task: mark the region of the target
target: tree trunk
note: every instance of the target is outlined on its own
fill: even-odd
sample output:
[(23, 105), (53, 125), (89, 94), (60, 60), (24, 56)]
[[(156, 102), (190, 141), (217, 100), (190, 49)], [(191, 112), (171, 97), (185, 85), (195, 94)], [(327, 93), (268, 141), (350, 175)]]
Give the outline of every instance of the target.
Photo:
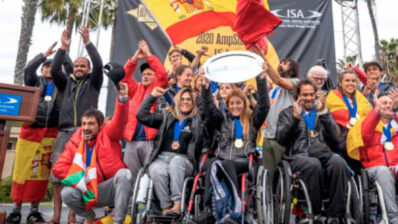
[[(106, 114), (105, 112), (106, 116), (112, 116), (113, 114), (114, 108), (114, 104), (109, 104), (108, 102), (114, 101), (114, 100), (116, 96), (116, 92), (114, 88), (114, 84), (113, 84), (112, 80), (108, 79), (107, 88)], [(110, 57), (110, 61), (113, 61), (114, 57), (115, 37), (116, 32), (116, 28), (118, 12), (118, 6), (116, 6), (115, 9), (115, 18), (113, 22), (112, 28), (110, 54), (109, 59)], [(116, 3), (117, 5), (117, 0)]]
[(375, 0), (367, 0), (367, 4), (369, 12), (369, 14), (371, 21), (373, 31), (374, 35), (375, 47), (375, 52), (376, 60), (379, 61), (380, 61), (380, 47), (379, 42), (378, 31), (376, 22), (372, 5), (372, 2)]
[(15, 68), (14, 73), (14, 84), (23, 85), (23, 68), (25, 67), (26, 63), (32, 36), (35, 19), (36, 12), (38, 7), (39, 0), (24, 0), (24, 5), (22, 8), (23, 13), (21, 20), (21, 28), (19, 41), (18, 45), (18, 49)]
[[(67, 25), (66, 28), (69, 32), (68, 38), (71, 40), (73, 31), (73, 29), (76, 17), (77, 9), (72, 5), (74, 4), (70, 4), (70, 8), (69, 8), (67, 20), (66, 25)], [(68, 47), (67, 52), (69, 54), (70, 49)]]

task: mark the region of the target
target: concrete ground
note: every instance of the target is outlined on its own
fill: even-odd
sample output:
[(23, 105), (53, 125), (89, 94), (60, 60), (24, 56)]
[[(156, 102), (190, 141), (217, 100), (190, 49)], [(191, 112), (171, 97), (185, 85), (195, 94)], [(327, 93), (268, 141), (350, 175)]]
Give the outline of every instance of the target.
[[(45, 220), (48, 221), (52, 218), (53, 210), (52, 203), (47, 202), (41, 204), (39, 210), (42, 213)], [(23, 204), (22, 213), (22, 222), (20, 223), (26, 223), (26, 219), (30, 211), (30, 204), (25, 203)], [(13, 206), (13, 204), (9, 203), (0, 203), (0, 209), (6, 210), (7, 214), (7, 215), (12, 212)], [(65, 206), (63, 206), (62, 209), (61, 224), (66, 224), (67, 222), (67, 216), (69, 209)], [(100, 217), (104, 215), (104, 208), (96, 208), (95, 211), (97, 215), (97, 217)]]

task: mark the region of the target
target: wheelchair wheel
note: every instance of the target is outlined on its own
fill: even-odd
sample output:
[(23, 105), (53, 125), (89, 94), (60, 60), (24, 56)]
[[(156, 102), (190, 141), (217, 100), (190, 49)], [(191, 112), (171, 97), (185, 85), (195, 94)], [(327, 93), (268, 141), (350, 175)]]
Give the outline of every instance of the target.
[(370, 192), (369, 187), (370, 187), (369, 183), (369, 179), (367, 173), (364, 169), (361, 169), (360, 177), (358, 178), (360, 182), (359, 187), (360, 185), (360, 195), (362, 202), (362, 223), (366, 224), (369, 223), (370, 223)]
[[(132, 224), (138, 224), (145, 223), (146, 221), (146, 218), (142, 217), (143, 214), (139, 212), (138, 204), (137, 203), (137, 199), (139, 188), (140, 182), (141, 184), (141, 179), (142, 177), (145, 173), (144, 169), (140, 169), (136, 179), (135, 182), (132, 199), (131, 206), (131, 220)], [(145, 220), (143, 220), (144, 218)]]
[(355, 180), (352, 176), (349, 180), (348, 185), (347, 203), (346, 207), (347, 211), (346, 218), (346, 223), (348, 224), (352, 223), (353, 224), (357, 224), (361, 223), (361, 211), (360, 206), (361, 206), (359, 193), (358, 190)]
[(290, 167), (287, 161), (282, 161), (281, 166), (277, 168), (276, 172), (273, 179), (274, 205), (274, 224), (290, 224), (290, 219), (292, 199), (291, 192), (290, 193), (292, 183), (291, 176)]
[(257, 216), (258, 222), (256, 223), (267, 224), (272, 224), (274, 220), (273, 198), (272, 189), (272, 182), (270, 179), (270, 175), (268, 170), (264, 169), (265, 168), (261, 165), (258, 171), (257, 179), (256, 198)]
[(380, 223), (386, 224), (390, 223), (389, 222), (387, 214), (386, 207), (384, 199), (383, 192), (381, 186), (379, 182), (375, 181), (374, 184), (376, 188), (376, 191), (378, 199), (378, 206), (380, 210), (382, 219)]

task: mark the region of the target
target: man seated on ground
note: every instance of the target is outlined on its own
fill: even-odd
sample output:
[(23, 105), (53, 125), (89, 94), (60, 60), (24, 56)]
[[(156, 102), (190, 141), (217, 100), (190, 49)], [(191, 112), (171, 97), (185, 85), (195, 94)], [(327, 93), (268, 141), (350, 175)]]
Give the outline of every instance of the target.
[[(354, 126), (349, 132), (347, 138), (347, 148), (349, 155), (356, 159), (360, 159), (369, 176), (372, 181), (378, 181), (382, 189), (388, 217), (390, 223), (398, 223), (398, 208), (396, 200), (396, 168), (398, 164), (398, 135), (396, 134), (398, 129), (397, 118), (393, 116), (393, 99), (397, 96), (390, 95), (386, 92), (382, 92), (374, 99), (374, 107), (364, 119), (360, 120), (359, 124)], [(378, 91), (375, 92), (376, 96)]]
[(77, 214), (85, 218), (85, 224), (93, 223), (95, 216), (92, 207), (110, 206), (114, 206), (114, 223), (122, 224), (126, 214), (131, 191), (131, 172), (128, 170), (123, 162), (120, 141), (122, 137), (125, 126), (127, 122), (129, 106), (127, 93), (128, 89), (127, 84), (120, 83), (120, 87), (119, 94), (113, 119), (108, 123), (104, 124), (104, 116), (98, 109), (89, 109), (82, 115), (81, 128), (74, 133), (54, 166), (53, 171), (54, 176), (62, 180), (61, 182), (64, 186), (61, 196), (65, 204)]
[(345, 201), (346, 185), (348, 180), (345, 160), (333, 152), (327, 142), (333, 142), (339, 140), (340, 131), (331, 114), (325, 107), (325, 97), (319, 98), (316, 105), (316, 88), (310, 81), (303, 81), (298, 84), (296, 91), (297, 100), (289, 107), (285, 109), (280, 113), (276, 132), (276, 140), (287, 148), (285, 154), (288, 159), (293, 172), (298, 174), (300, 178), (304, 181), (307, 187), (315, 217), (315, 222), (323, 220), (320, 216), (322, 205), (322, 193), (325, 184), (329, 191), (330, 198), (330, 202), (326, 212), (328, 219), (328, 223), (341, 223), (345, 213)]

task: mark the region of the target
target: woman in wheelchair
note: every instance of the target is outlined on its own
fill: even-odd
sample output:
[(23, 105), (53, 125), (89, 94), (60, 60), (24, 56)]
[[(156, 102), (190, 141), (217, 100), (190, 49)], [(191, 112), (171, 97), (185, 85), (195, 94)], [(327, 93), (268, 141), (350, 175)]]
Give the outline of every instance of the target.
[(365, 118), (360, 120), (358, 126), (353, 127), (349, 132), (347, 138), (347, 148), (349, 155), (358, 160), (360, 159), (372, 183), (376, 181), (380, 184), (383, 195), (378, 197), (383, 197), (388, 218), (389, 223), (398, 223), (398, 208), (396, 200), (396, 183), (398, 159), (398, 136), (397, 134), (398, 126), (397, 122), (398, 118), (394, 116), (393, 107), (397, 107), (392, 102), (397, 102), (398, 90), (393, 90), (394, 95), (387, 92), (376, 93), (374, 99), (374, 108)]
[(188, 88), (181, 89), (174, 98), (175, 106), (169, 106), (166, 110), (161, 113), (151, 113), (150, 111), (157, 98), (164, 94), (165, 90), (158, 87), (156, 87), (151, 94), (147, 96), (141, 105), (137, 113), (137, 118), (142, 124), (150, 127), (159, 129), (154, 141), (154, 148), (150, 155), (148, 171), (151, 178), (153, 180), (155, 193), (160, 202), (160, 206), (164, 215), (177, 216), (180, 214), (182, 189), (183, 187), (184, 178), (192, 174), (201, 152), (201, 144), (202, 132), (200, 115), (195, 104), (192, 90)]
[(249, 101), (243, 92), (239, 89), (233, 89), (227, 96), (225, 100), (225, 112), (222, 111), (222, 108), (217, 108), (212, 95), (208, 84), (204, 85), (202, 90), (203, 106), (203, 113), (207, 120), (221, 132), (218, 141), (218, 148), (215, 154), (217, 157), (206, 161), (206, 173), (204, 202), (206, 210), (210, 210), (211, 200), (210, 188), (211, 184), (210, 179), (210, 172), (213, 162), (220, 159), (224, 169), (232, 181), (237, 190), (238, 188), (238, 176), (239, 174), (248, 172), (249, 166), (249, 154), (256, 154), (255, 142), (258, 131), (265, 119), (269, 109), (269, 101), (265, 76), (265, 70), (257, 77), (258, 99), (257, 104), (252, 112), (250, 108)]
[(348, 131), (356, 124), (359, 119), (365, 117), (371, 109), (371, 105), (365, 97), (361, 92), (357, 90), (357, 84), (358, 80), (357, 76), (355, 72), (351, 70), (347, 70), (342, 72), (338, 79), (338, 88), (334, 90), (330, 91), (326, 99), (326, 107), (332, 114), (334, 119), (339, 126), (341, 131), (340, 141), (337, 142), (337, 150), (336, 152), (344, 158), (352, 169), (357, 173), (359, 172), (361, 165), (358, 161), (351, 159), (347, 154), (346, 143), (346, 139)]

